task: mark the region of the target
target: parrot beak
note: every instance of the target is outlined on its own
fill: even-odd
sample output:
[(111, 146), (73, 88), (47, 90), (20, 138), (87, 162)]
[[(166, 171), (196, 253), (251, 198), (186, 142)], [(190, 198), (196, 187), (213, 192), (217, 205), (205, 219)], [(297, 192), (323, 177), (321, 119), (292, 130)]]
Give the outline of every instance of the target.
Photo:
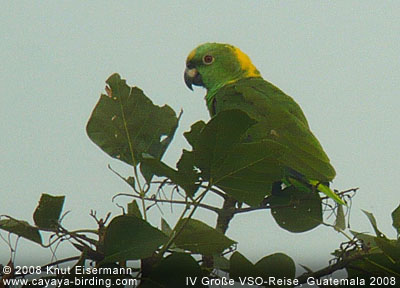
[(198, 72), (196, 68), (188, 68), (188, 66), (185, 70), (184, 75), (184, 80), (187, 87), (191, 90), (193, 90), (192, 84), (193, 85), (200, 86), (204, 86), (203, 82), (202, 81), (201, 76)]

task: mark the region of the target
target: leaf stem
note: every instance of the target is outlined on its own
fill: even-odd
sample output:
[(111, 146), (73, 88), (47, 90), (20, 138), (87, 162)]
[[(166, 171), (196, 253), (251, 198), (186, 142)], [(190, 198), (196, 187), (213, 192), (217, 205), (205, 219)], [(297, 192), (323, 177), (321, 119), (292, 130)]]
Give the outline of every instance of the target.
[(181, 224), (178, 231), (177, 227), (181, 220), (182, 221), (186, 213), (190, 208), (187, 206), (181, 214), (176, 224), (171, 232), (171, 235), (169, 239), (163, 246), (160, 250), (159, 255), (161, 256), (169, 249), (173, 242), (182, 231), (197, 209), (212, 185), (212, 182), (210, 178), (210, 181), (206, 189), (195, 199), (194, 198), (193, 208), (185, 220), (182, 225)]

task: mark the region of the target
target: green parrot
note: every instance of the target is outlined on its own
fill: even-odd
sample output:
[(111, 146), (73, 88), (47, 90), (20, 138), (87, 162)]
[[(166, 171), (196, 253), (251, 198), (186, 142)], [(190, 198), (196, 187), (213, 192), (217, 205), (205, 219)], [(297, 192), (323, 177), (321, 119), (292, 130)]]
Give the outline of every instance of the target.
[(261, 74), (252, 63), (249, 57), (238, 48), (228, 44), (214, 43), (205, 43), (194, 49), (187, 57), (184, 78), (186, 85), (192, 90), (193, 85), (206, 87), (207, 91), (205, 98), (211, 118), (223, 110), (238, 109), (245, 112), (252, 118), (258, 122), (248, 130), (245, 139), (250, 142), (265, 139), (273, 140), (286, 147), (284, 155), (278, 160), (285, 175), (284, 179), (276, 179), (279, 186), (282, 182), (288, 185), (301, 184), (316, 188), (340, 204), (346, 204), (326, 185), (335, 178), (336, 173), (320, 143), (311, 131), (305, 116), (300, 107), (293, 99), (278, 88), (262, 78)]

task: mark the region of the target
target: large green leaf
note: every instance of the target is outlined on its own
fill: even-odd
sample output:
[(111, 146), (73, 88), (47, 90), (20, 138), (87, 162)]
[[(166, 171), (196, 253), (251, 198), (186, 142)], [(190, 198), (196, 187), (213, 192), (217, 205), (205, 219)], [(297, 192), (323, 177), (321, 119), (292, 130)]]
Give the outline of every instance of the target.
[[(261, 259), (254, 265), (257, 270), (259, 275), (265, 279), (269, 279), (269, 277), (273, 277), (277, 281), (281, 280), (282, 281), (288, 279), (294, 279), (296, 270), (294, 261), (290, 257), (285, 254), (281, 253), (274, 253), (276, 254), (269, 255)], [(289, 285), (283, 285), (283, 284), (278, 287), (293, 287)]]
[(48, 229), (54, 228), (57, 226), (62, 210), (64, 204), (65, 196), (54, 196), (47, 194), (42, 194), (38, 205), (33, 215), (34, 222), (38, 227)]
[[(142, 90), (136, 87), (129, 87), (123, 79), (117, 74), (113, 74), (107, 80), (108, 87), (106, 89), (108, 95), (102, 94), (99, 101), (94, 109), (86, 127), (89, 138), (105, 152), (111, 156), (131, 165), (136, 165), (141, 161), (143, 153), (149, 154), (158, 159), (160, 159), (166, 150), (172, 139), (178, 124), (178, 119), (173, 109), (166, 105), (161, 107), (153, 104), (151, 100), (145, 96)], [(145, 172), (147, 180), (152, 177)]]
[(140, 288), (159, 288), (188, 287), (208, 287), (201, 283), (202, 278), (204, 275), (199, 265), (194, 258), (187, 254), (175, 252), (163, 259), (154, 269), (147, 278), (143, 279)]
[(197, 122), (191, 125), (191, 130), (187, 132), (184, 132), (184, 136), (190, 145), (193, 147), (195, 146), (197, 142), (201, 132), (204, 128), (206, 125), (207, 124), (203, 121), (197, 121)]
[(283, 151), (284, 147), (274, 141), (268, 140), (252, 143), (246, 143), (248, 139), (244, 139), (246, 131), (257, 122), (250, 118), (245, 112), (238, 110), (223, 111), (211, 119), (205, 126), (203, 122), (198, 122), (192, 126), (190, 132), (185, 133), (185, 136), (193, 148), (195, 166), (201, 170), (201, 176), (229, 194), (239, 201), (244, 202), (250, 205), (258, 205), (266, 195), (270, 193), (272, 183), (282, 178), (282, 172), (277, 160)]
[(269, 203), (271, 207), (271, 213), (278, 225), (283, 228), (291, 232), (302, 232), (310, 230), (316, 227), (322, 223), (322, 202), (320, 197), (317, 193), (305, 192), (298, 189), (294, 186), (291, 186), (281, 191), (278, 195), (273, 195), (269, 197)]
[(259, 205), (264, 198), (271, 193), (272, 184), (283, 177), (282, 170), (276, 160), (280, 154), (282, 146), (275, 142), (268, 140), (264, 140), (260, 142), (248, 143), (242, 143), (235, 145), (229, 154), (225, 158), (218, 170), (216, 170), (213, 176), (213, 183), (239, 201), (244, 202), (252, 206)]
[(253, 263), (250, 262), (247, 258), (237, 251), (231, 255), (229, 262), (230, 260), (230, 267), (229, 276), (236, 281), (240, 281), (240, 279), (242, 279), (246, 277), (253, 277), (255, 278), (259, 276), (257, 271)]
[(270, 255), (264, 257), (258, 261), (255, 265), (251, 263), (248, 259), (238, 252), (232, 254), (230, 261), (230, 277), (242, 283), (243, 283), (248, 279), (260, 277), (264, 278), (264, 283), (267, 284), (271, 276), (277, 281), (282, 281), (280, 286), (285, 287), (291, 287), (289, 286), (285, 286), (283, 281), (289, 279), (295, 279), (295, 264), (293, 260), (288, 256), (282, 253), (277, 253)]
[(19, 236), (27, 239), (42, 245), (42, 240), (41, 235), (38, 228), (36, 227), (31, 226), (28, 222), (14, 219), (9, 217), (10, 218), (6, 219), (0, 220), (0, 229), (13, 233)]
[(251, 119), (246, 113), (239, 110), (222, 111), (215, 117), (213, 117), (201, 131), (194, 145), (195, 155), (195, 165), (202, 170), (203, 176), (209, 178), (213, 177), (220, 168), (222, 163), (226, 156), (236, 144), (240, 142), (243, 134), (247, 131), (247, 129), (256, 123), (255, 120)]
[(396, 229), (398, 234), (400, 234), (400, 204), (392, 213), (392, 218), (393, 222), (392, 224), (395, 229)]
[(181, 231), (178, 235), (174, 241), (175, 245), (180, 248), (196, 253), (204, 255), (209, 255), (218, 254), (235, 243), (234, 241), (230, 239), (222, 233), (202, 222), (198, 220), (194, 219), (189, 219), (185, 218), (177, 223), (176, 231)]
[(121, 215), (123, 216), (118, 216), (113, 219), (107, 228), (104, 241), (105, 253), (105, 262), (132, 260), (140, 259), (151, 256), (157, 248), (168, 240), (168, 237), (158, 229), (152, 226), (147, 222), (135, 216)]

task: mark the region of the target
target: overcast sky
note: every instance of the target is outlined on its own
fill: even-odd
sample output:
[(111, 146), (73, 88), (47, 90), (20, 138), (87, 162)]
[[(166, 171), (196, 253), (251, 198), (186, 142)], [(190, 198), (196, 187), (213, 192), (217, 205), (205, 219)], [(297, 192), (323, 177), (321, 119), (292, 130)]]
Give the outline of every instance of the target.
[[(85, 126), (92, 110), (105, 86), (104, 80), (116, 71), (132, 85), (138, 85), (157, 105), (167, 104), (177, 111), (183, 109), (184, 113), (174, 141), (164, 159), (171, 165), (175, 164), (182, 148), (189, 148), (182, 135), (194, 121), (209, 119), (204, 100), (205, 89), (197, 88), (193, 93), (184, 86), (183, 72), (187, 55), (193, 48), (204, 42), (225, 42), (239, 47), (248, 54), (264, 77), (290, 95), (301, 105), (313, 131), (319, 139), (337, 171), (332, 187), (339, 190), (360, 186), (351, 211), (351, 228), (357, 231), (373, 232), (361, 209), (373, 212), (382, 231), (390, 237), (395, 237), (390, 214), (400, 203), (398, 181), (400, 174), (399, 158), (400, 56), (400, 1), (164, 1), (2, 1), (0, 33), (1, 66), (0, 127), (0, 212), (33, 223), (32, 215), (41, 194), (66, 195), (65, 211), (71, 211), (62, 223), (71, 229), (96, 226), (88, 215), (91, 208), (103, 217), (109, 210), (116, 216), (120, 211), (110, 200), (117, 192), (129, 192), (129, 187), (106, 168), (109, 163), (124, 175), (130, 175), (131, 168), (109, 157), (94, 145), (86, 135)], [(331, 253), (345, 238), (327, 227), (319, 227), (307, 233), (293, 234), (278, 228), (268, 210), (235, 217), (227, 235), (238, 242), (238, 250), (253, 261), (277, 251), (286, 253), (297, 262), (315, 269), (327, 264)], [(41, 265), (50, 261), (51, 252), (21, 239), (16, 260), (21, 265), (35, 254)], [(0, 241), (0, 263), (5, 264), (10, 254), (5, 242)], [(173, 225), (179, 210), (171, 215), (169, 206), (163, 206), (164, 217)], [(200, 212), (194, 216), (214, 226), (215, 216)], [(159, 226), (160, 211), (155, 208), (150, 214), (153, 225)], [(73, 251), (66, 242), (58, 252), (60, 257)], [(119, 199), (123, 204), (130, 199)]]

